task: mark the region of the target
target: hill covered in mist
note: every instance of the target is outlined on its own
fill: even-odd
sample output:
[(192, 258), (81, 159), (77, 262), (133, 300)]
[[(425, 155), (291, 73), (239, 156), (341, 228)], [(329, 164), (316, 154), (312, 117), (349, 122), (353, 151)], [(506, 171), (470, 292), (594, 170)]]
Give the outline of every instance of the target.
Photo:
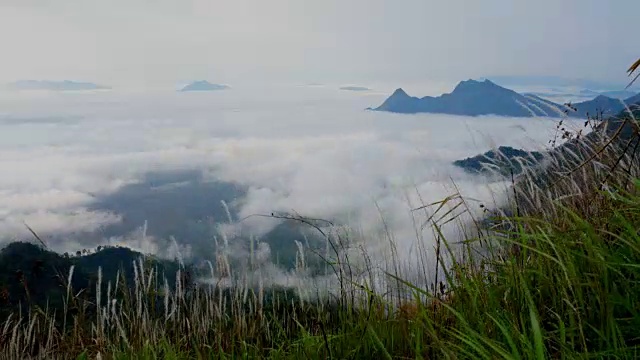
[[(100, 246), (95, 249), (79, 251), (75, 254), (59, 254), (48, 250), (42, 246), (26, 242), (13, 242), (0, 249), (0, 315), (5, 316), (19, 308), (25, 309), (29, 306), (49, 307), (60, 310), (68, 289), (74, 294), (85, 292), (87, 296), (95, 296), (95, 287), (98, 280), (98, 269), (101, 269), (101, 281), (104, 287), (110, 282), (115, 286), (117, 281), (132, 287), (136, 282), (133, 262), (143, 261), (146, 267), (153, 268), (160, 277), (166, 277), (173, 286), (180, 266), (177, 261), (163, 260), (122, 247)], [(183, 269), (183, 274), (195, 271), (190, 266)]]

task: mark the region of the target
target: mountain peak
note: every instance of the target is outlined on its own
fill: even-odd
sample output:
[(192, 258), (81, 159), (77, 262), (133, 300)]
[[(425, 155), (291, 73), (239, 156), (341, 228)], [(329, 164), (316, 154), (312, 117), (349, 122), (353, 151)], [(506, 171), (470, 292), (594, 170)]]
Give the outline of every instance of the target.
[(460, 92), (461, 91), (476, 90), (499, 89), (504, 89), (486, 78), (484, 81), (473, 80), (472, 78), (468, 80), (459, 82), (454, 89), (452, 93)]
[(402, 88), (398, 88), (393, 92), (392, 96), (396, 97), (399, 96), (407, 97), (409, 96)]

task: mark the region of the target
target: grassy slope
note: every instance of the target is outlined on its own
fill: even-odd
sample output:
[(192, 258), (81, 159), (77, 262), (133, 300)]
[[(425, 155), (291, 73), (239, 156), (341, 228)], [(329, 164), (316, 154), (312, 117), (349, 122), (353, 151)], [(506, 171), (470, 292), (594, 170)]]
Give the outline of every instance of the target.
[[(169, 316), (161, 310), (154, 314), (144, 290), (126, 300), (111, 318), (85, 318), (63, 337), (59, 334), (47, 335), (47, 324), (43, 315), (38, 318), (29, 336), (29, 321), (15, 327), (18, 335), (11, 338), (15, 323), (11, 322), (1, 338), (3, 358), (11, 358), (11, 348), (23, 357), (30, 341), (43, 342), (50, 337), (56, 346), (51, 346), (48, 358), (58, 355), (73, 359), (84, 351), (93, 356), (100, 351), (103, 358), (217, 358), (223, 356), (256, 356), (274, 358), (353, 358), (357, 359), (386, 358), (466, 358), (470, 359), (565, 358), (637, 358), (640, 354), (640, 286), (640, 235), (640, 182), (632, 193), (606, 194), (606, 215), (596, 219), (583, 219), (568, 209), (562, 211), (566, 219), (557, 224), (526, 218), (511, 219), (518, 230), (494, 237), (494, 255), (481, 261), (482, 271), (469, 271), (468, 267), (458, 264), (448, 275), (451, 286), (436, 294), (415, 288), (416, 295), (427, 295), (431, 300), (402, 306), (391, 313), (383, 311), (384, 300), (372, 295), (361, 309), (293, 303), (274, 303), (259, 308), (260, 300), (249, 293), (246, 301), (232, 296), (220, 307), (216, 297), (202, 293), (197, 296), (169, 297)], [(228, 311), (218, 312), (225, 305)]]

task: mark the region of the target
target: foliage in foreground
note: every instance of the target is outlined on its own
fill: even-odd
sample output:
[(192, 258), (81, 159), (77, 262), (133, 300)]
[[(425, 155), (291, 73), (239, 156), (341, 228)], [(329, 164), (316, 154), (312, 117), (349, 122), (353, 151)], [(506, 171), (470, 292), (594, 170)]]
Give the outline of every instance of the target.
[[(282, 358), (487, 358), (637, 358), (640, 354), (640, 241), (640, 182), (631, 192), (603, 192), (601, 205), (608, 207), (601, 218), (583, 219), (568, 209), (563, 210), (562, 226), (529, 218), (513, 218), (514, 230), (500, 232), (493, 236), (494, 250), (473, 269), (457, 263), (447, 275), (450, 286), (433, 293), (415, 287), (416, 301), (396, 307), (388, 307), (384, 299), (373, 294), (346, 305), (277, 300), (278, 294), (268, 302), (269, 291), (254, 292), (250, 288), (220, 297), (222, 291), (186, 290), (178, 279), (174, 293), (157, 284), (152, 271), (137, 263), (135, 285), (130, 288), (107, 286), (106, 301), (96, 288), (96, 306), (102, 310), (88, 317), (81, 310), (69, 318), (70, 324), (64, 329), (54, 322), (51, 309), (11, 315), (0, 328), (0, 358), (95, 358), (99, 353), (101, 358), (216, 358), (226, 356)], [(66, 294), (66, 301), (72, 302), (75, 294)], [(118, 291), (122, 301), (113, 301)]]

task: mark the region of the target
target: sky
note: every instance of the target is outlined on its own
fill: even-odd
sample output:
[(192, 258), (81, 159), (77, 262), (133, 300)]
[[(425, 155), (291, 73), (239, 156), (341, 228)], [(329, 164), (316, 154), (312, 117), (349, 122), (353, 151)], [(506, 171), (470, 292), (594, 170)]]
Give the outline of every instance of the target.
[(634, 39), (638, 31), (637, 15), (640, 11), (640, 2), (633, 0), (606, 1), (598, 0), (541, 0), (537, 1), (471, 0), (268, 0), (3, 0), (0, 5), (0, 41), (3, 45), (0, 81), (13, 81), (21, 79), (68, 79), (94, 81), (116, 86), (167, 86), (203, 78), (222, 83), (285, 82), (392, 83), (450, 81), (496, 75), (551, 75), (602, 80), (618, 83), (627, 82), (625, 70), (640, 54)]

